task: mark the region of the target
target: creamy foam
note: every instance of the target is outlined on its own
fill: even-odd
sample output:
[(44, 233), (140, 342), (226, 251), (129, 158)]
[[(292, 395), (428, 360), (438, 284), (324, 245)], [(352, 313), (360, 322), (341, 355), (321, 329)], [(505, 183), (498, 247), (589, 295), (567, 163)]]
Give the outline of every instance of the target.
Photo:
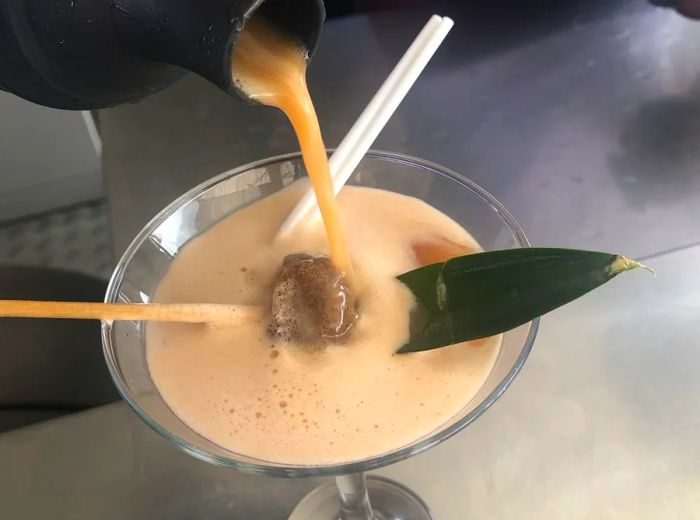
[[(469, 234), (445, 215), (420, 200), (386, 191), (346, 186), (339, 198), (341, 215), (353, 228), (347, 239), (355, 270), (354, 288), (359, 302), (361, 317), (348, 343), (320, 348), (289, 344), (269, 338), (265, 319), (238, 327), (213, 327), (191, 324), (149, 323), (147, 330), (147, 356), (150, 373), (161, 395), (175, 413), (194, 430), (227, 449), (264, 460), (297, 464), (327, 464), (361, 459), (399, 448), (434, 430), (457, 414), (480, 388), (496, 361), (501, 337), (414, 354), (392, 355), (408, 339), (408, 318), (414, 302), (411, 293), (394, 277), (419, 265), (417, 255), (426, 256), (425, 244), (456, 244), (479, 249)], [(304, 190), (289, 188), (236, 212), (185, 246), (158, 287), (154, 302), (192, 302), (270, 304), (271, 289), (285, 255), (299, 251), (328, 252), (323, 226), (317, 223), (302, 224), (285, 241), (272, 241), (278, 228)], [(424, 244), (417, 252), (413, 245)]]

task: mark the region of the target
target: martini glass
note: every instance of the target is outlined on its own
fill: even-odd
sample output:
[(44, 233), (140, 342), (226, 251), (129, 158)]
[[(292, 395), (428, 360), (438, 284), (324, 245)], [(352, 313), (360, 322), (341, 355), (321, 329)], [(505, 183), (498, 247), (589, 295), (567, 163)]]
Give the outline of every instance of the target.
[[(444, 441), (468, 425), (488, 409), (508, 387), (522, 366), (533, 344), (537, 328), (536, 320), (504, 334), (501, 350), (494, 367), (483, 386), (470, 402), (449, 421), (408, 445), (398, 445), (392, 450), (369, 458), (328, 465), (292, 465), (257, 459), (221, 447), (193, 430), (175, 415), (161, 397), (150, 376), (145, 355), (145, 326), (144, 322), (124, 321), (102, 324), (104, 354), (115, 384), (124, 399), (151, 428), (175, 446), (202, 460), (243, 471), (281, 477), (336, 476), (336, 480), (311, 491), (295, 509), (289, 519), (342, 520), (431, 519), (429, 508), (414, 492), (394, 481), (365, 473), (371, 470), (406, 459)], [(118, 263), (107, 290), (106, 302), (148, 303), (173, 259), (188, 242), (228, 215), (304, 177), (306, 173), (299, 154), (288, 154), (251, 163), (222, 174), (194, 188), (166, 207), (138, 234)], [(523, 231), (505, 208), (481, 187), (454, 172), (430, 162), (401, 154), (373, 151), (366, 155), (349, 184), (385, 189), (423, 199), (467, 228), (485, 250), (527, 247), (528, 243)]]

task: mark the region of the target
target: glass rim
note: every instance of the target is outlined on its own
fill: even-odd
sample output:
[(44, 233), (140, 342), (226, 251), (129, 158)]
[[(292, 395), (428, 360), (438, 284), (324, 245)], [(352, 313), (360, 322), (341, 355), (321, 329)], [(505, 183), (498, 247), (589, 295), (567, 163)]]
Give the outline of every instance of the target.
[[(151, 429), (182, 450), (201, 460), (218, 465), (238, 469), (246, 472), (285, 477), (327, 476), (363, 472), (395, 463), (422, 452), (448, 439), (473, 422), (495, 403), (510, 385), (523, 366), (533, 346), (539, 325), (539, 317), (529, 323), (529, 329), (522, 348), (512, 367), (491, 392), (472, 410), (460, 419), (426, 437), (393, 451), (363, 460), (312, 466), (280, 464), (269, 461), (252, 462), (234, 459), (235, 452), (231, 451), (232, 458), (223, 457), (200, 448), (163, 427), (139, 405), (137, 396), (132, 394), (125, 382), (113, 349), (110, 325), (102, 321), (101, 332), (104, 356), (111, 376), (119, 393), (132, 409)], [(283, 161), (302, 158), (299, 151), (257, 160), (221, 173), (192, 188), (163, 208), (145, 225), (128, 246), (118, 262), (110, 279), (105, 296), (105, 303), (117, 302), (119, 288), (123, 279), (124, 272), (138, 250), (156, 228), (185, 204), (195, 199), (219, 183), (254, 169)], [(474, 193), (494, 209), (512, 233), (521, 247), (530, 247), (530, 243), (521, 227), (508, 210), (494, 197), (475, 182), (450, 169), (427, 160), (404, 154), (370, 149), (365, 157), (396, 162), (427, 169), (460, 184)]]

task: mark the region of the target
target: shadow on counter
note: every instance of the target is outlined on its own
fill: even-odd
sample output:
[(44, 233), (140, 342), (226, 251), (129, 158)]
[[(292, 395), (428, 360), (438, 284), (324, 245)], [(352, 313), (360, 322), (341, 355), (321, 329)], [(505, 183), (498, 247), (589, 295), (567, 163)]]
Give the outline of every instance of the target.
[(623, 195), (633, 207), (644, 208), (648, 200), (682, 201), (690, 197), (696, 198), (700, 187), (700, 102), (700, 77), (685, 95), (661, 97), (644, 104), (623, 123), (619, 138), (620, 152), (609, 158), (610, 170)]

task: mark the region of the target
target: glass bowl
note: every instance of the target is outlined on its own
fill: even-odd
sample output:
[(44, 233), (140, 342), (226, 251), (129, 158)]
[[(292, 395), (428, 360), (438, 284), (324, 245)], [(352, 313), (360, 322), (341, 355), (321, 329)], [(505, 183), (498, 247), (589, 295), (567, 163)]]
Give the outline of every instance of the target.
[[(102, 335), (105, 358), (118, 391), (132, 408), (152, 429), (179, 448), (205, 461), (249, 472), (288, 477), (331, 475), (353, 475), (394, 463), (421, 452), (447, 439), (468, 425), (487, 410), (508, 387), (521, 368), (533, 345), (538, 324), (536, 320), (504, 334), (502, 347), (494, 367), (483, 386), (463, 410), (446, 423), (408, 445), (398, 446), (393, 450), (370, 458), (329, 465), (290, 465), (258, 460), (223, 448), (192, 430), (173, 413), (162, 398), (150, 377), (145, 355), (145, 323), (136, 321), (102, 322)], [(137, 235), (117, 265), (106, 294), (105, 302), (148, 303), (174, 257), (189, 241), (232, 213), (283, 188), (306, 174), (300, 155), (295, 153), (260, 160), (221, 174), (194, 188), (167, 206)], [(468, 229), (485, 250), (503, 249), (529, 246), (523, 231), (511, 215), (496, 199), (475, 183), (448, 169), (421, 159), (395, 153), (369, 151), (348, 184), (385, 189), (423, 199)], [(354, 492), (363, 495), (364, 477), (360, 481), (341, 480), (341, 498), (351, 498)]]

